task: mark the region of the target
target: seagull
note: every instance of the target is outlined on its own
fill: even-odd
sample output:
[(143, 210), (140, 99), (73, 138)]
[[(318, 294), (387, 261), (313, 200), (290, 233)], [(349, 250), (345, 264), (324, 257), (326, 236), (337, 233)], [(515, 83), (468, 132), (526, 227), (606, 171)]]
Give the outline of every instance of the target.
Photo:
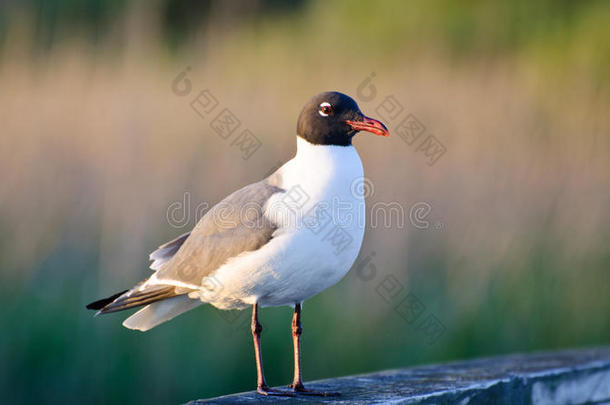
[[(389, 137), (387, 127), (379, 121), (365, 116), (355, 101), (347, 95), (334, 91), (317, 94), (303, 107), (297, 122), (297, 154), (265, 179), (235, 191), (209, 210), (190, 232), (162, 245), (150, 254), (152, 276), (129, 289), (87, 305), (88, 309), (97, 310), (96, 315), (143, 307), (124, 321), (123, 326), (133, 330), (146, 331), (202, 304), (209, 304), (223, 310), (252, 308), (251, 330), (253, 338), (257, 375), (257, 392), (264, 395), (293, 395), (302, 394), (328, 396), (336, 393), (312, 391), (304, 387), (301, 372), (301, 311), (303, 302), (335, 284), (345, 276), (357, 258), (363, 238), (365, 225), (364, 194), (359, 190), (364, 179), (362, 162), (352, 142), (354, 135), (361, 131)], [(293, 306), (292, 331), (294, 351), (294, 378), (287, 391), (268, 387), (264, 375), (261, 351), (262, 327), (258, 320), (258, 308), (269, 306)]]

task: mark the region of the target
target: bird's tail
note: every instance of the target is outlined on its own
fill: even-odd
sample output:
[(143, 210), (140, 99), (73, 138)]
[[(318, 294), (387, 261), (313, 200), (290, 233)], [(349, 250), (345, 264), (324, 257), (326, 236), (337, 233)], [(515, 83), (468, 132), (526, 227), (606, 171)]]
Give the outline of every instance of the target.
[(175, 286), (160, 285), (148, 287), (140, 290), (139, 285), (132, 289), (115, 294), (109, 297), (91, 303), (87, 305), (87, 309), (98, 310), (98, 314), (103, 314), (126, 310), (132, 308), (149, 304), (158, 301), (184, 294), (184, 292), (178, 293)]
[(202, 304), (202, 300), (189, 298), (188, 295), (182, 295), (171, 298), (150, 304), (140, 310), (125, 320), (122, 325), (127, 328), (142, 331), (146, 331)]
[(106, 306), (111, 303), (116, 299), (124, 294), (130, 290), (125, 290), (121, 292), (120, 292), (109, 297), (98, 300), (87, 305), (86, 308), (92, 310), (100, 310), (104, 308)]
[(132, 289), (124, 291), (88, 304), (86, 309), (97, 310), (96, 315), (121, 311), (141, 306), (146, 306), (124, 321), (123, 325), (128, 328), (143, 331), (148, 330), (182, 313), (201, 305), (202, 301), (198, 299), (192, 299), (188, 297), (189, 290), (173, 286), (163, 285), (153, 285), (143, 286), (143, 282)]

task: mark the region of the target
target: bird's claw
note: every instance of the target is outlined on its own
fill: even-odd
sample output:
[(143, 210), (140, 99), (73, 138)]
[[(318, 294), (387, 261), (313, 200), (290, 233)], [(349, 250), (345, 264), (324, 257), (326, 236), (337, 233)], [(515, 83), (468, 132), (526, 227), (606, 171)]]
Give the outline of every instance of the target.
[(267, 396), (284, 396), (293, 397), (296, 395), (292, 392), (273, 388), (266, 386), (261, 386), (257, 387), (257, 393)]
[(331, 397), (338, 396), (341, 395), (337, 392), (328, 392), (313, 390), (305, 388), (302, 384), (292, 384), (289, 386), (295, 394), (302, 395), (316, 396)]

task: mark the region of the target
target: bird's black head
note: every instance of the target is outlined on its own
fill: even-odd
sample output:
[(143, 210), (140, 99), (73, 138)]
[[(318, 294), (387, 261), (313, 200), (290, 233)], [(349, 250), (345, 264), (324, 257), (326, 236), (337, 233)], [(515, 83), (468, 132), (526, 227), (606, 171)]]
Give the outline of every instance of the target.
[(378, 135), (389, 136), (387, 128), (379, 121), (366, 117), (360, 110), (356, 102), (347, 95), (337, 92), (324, 92), (313, 97), (304, 107), (298, 119), (297, 128), (297, 135), (313, 144), (347, 146), (351, 145), (353, 136), (359, 131), (367, 131)]

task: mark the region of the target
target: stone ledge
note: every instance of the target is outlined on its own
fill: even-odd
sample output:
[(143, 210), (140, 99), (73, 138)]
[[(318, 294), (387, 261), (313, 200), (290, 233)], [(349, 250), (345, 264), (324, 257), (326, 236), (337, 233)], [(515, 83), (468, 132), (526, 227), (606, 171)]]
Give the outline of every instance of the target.
[(527, 354), (520, 354), (378, 372), (368, 374), (335, 378), (310, 382), (307, 386), (313, 389), (339, 392), (341, 396), (332, 398), (310, 397), (263, 397), (253, 391), (203, 400), (190, 401), (188, 405), (219, 404), (308, 403), (357, 404), (458, 404), (464, 405), (485, 404), (543, 404), (555, 405), (568, 404), (610, 404), (610, 347)]

